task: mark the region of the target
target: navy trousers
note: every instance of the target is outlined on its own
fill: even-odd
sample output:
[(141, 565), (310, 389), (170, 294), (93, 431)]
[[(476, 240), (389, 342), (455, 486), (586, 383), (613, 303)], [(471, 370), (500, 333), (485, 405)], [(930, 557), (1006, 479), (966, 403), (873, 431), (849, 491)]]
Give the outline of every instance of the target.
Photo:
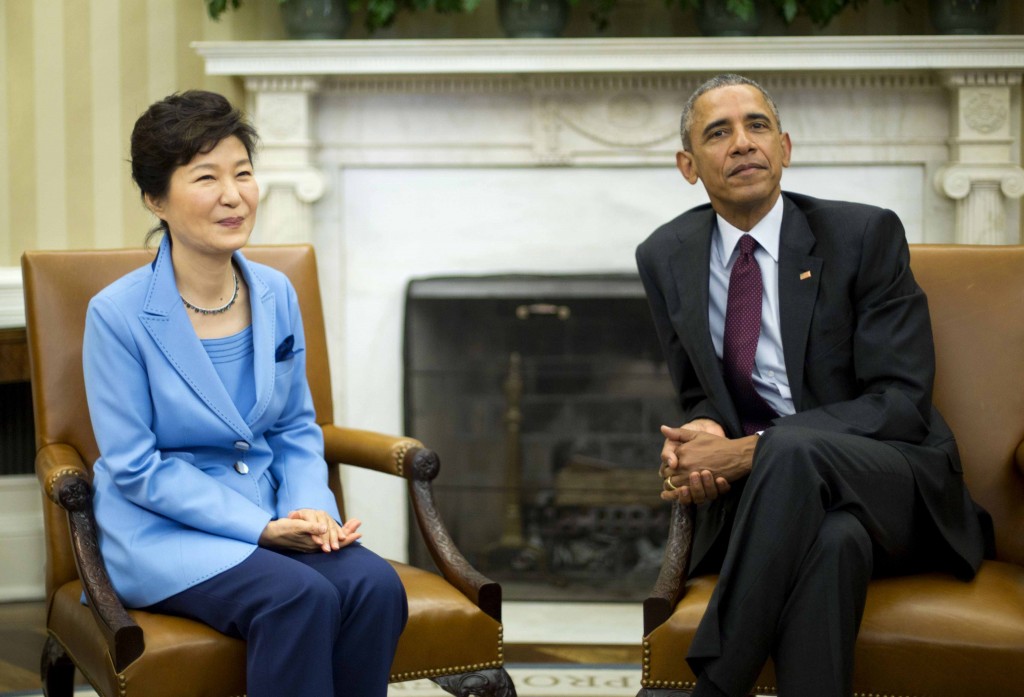
[(398, 639), (406, 623), (408, 612), (405, 590), (391, 564), (357, 543), (330, 553), (283, 553), (259, 548), (242, 563), (146, 609), (190, 618), (208, 624), (222, 633), (247, 640), (247, 697), (386, 697), (389, 673)]
[(742, 488), (716, 587), (686, 658), (699, 678), (695, 695), (748, 695), (768, 656), (774, 659), (780, 695), (787, 697), (847, 697), (852, 694), (853, 650), (865, 602), (867, 585), (874, 572), (894, 573), (914, 567), (915, 546), (931, 542), (927, 518), (921, 510), (911, 469), (900, 452), (885, 443), (857, 436), (824, 433), (800, 428), (766, 429), (756, 453), (752, 470)]

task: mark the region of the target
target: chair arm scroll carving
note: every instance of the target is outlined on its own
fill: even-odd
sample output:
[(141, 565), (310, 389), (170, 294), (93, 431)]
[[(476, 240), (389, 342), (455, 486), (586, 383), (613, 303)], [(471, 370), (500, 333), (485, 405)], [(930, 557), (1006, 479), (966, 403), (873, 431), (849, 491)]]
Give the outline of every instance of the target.
[(677, 502), (673, 504), (666, 551), (658, 578), (650, 595), (643, 603), (644, 635), (648, 635), (671, 616), (676, 606), (684, 595), (692, 546), (693, 532), (693, 506), (684, 506)]
[(435, 504), (431, 483), (440, 471), (440, 460), (435, 452), (426, 448), (416, 447), (408, 450), (404, 457), (404, 469), (409, 480), (409, 490), (412, 504), (419, 528), (432, 558), (445, 579), (496, 621), (501, 622), (501, 588), (474, 568), (465, 558), (454, 543)]
[(37, 470), (41, 476), (47, 496), (66, 511), (76, 566), (91, 610), (105, 638), (111, 658), (117, 671), (121, 672), (144, 652), (143, 632), (127, 612), (114, 591), (99, 550), (97, 528), (92, 505), (93, 494), (87, 468), (75, 450), (67, 445), (52, 445), (42, 449), (37, 457)]

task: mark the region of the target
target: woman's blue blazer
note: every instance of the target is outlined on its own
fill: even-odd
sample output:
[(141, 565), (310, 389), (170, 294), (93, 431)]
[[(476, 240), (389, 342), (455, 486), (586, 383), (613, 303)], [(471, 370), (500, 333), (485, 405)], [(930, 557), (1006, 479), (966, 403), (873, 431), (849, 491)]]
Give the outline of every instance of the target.
[(254, 551), (266, 523), (299, 508), (323, 509), (341, 521), (333, 494), (328, 487), (321, 430), (317, 424), (306, 374), (303, 328), (296, 293), (284, 274), (235, 254), (234, 259), (248, 286), (251, 304), (256, 403), (248, 414), (239, 413), (191, 325), (176, 286), (169, 239), (166, 235), (152, 264), (129, 273), (96, 295), (89, 304), (83, 348), (84, 373), (90, 415), (101, 455), (94, 467), (95, 508), (101, 551), (115, 590), (129, 607), (143, 607), (162, 600), (240, 563)]

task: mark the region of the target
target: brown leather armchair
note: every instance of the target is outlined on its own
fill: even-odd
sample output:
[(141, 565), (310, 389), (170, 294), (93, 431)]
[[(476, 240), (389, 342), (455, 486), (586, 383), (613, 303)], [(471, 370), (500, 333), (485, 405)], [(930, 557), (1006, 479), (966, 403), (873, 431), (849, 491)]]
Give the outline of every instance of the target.
[[(90, 470), (98, 455), (85, 400), (81, 352), (87, 302), (95, 293), (120, 276), (153, 260), (151, 252), (137, 251), (28, 252), (22, 258), (37, 444), (36, 472), (43, 489), (46, 542), (47, 640), (40, 668), (45, 692), (49, 697), (70, 696), (76, 666), (103, 697), (238, 697), (245, 693), (245, 644), (190, 620), (125, 609), (113, 591), (98, 550), (91, 500)], [(251, 247), (246, 256), (285, 271), (298, 292), (306, 332), (308, 373), (318, 420), (323, 429), (330, 482), (343, 512), (338, 462), (363, 467), (405, 478), (419, 528), (442, 575), (394, 562), (407, 591), (410, 615), (392, 667), (391, 682), (429, 677), (451, 694), (514, 697), (515, 689), (503, 666), (501, 588), (471, 567), (452, 542), (433, 502), (431, 483), (439, 471), (438, 457), (416, 440), (342, 428), (334, 425), (327, 350), (314, 251), (309, 246)], [(83, 587), (90, 605), (79, 602)]]
[[(855, 650), (854, 692), (862, 696), (1012, 697), (1024, 694), (1024, 247), (918, 245), (911, 248), (911, 266), (929, 301), (936, 346), (937, 373), (933, 399), (957, 435), (967, 483), (973, 497), (991, 513), (995, 526), (997, 558), (985, 561), (975, 579), (968, 584), (940, 573), (874, 580), (869, 587), (866, 607)], [(644, 604), (643, 675), (639, 697), (670, 697), (693, 687), (695, 678), (684, 659), (715, 582), (715, 577), (686, 578), (692, 522), (689, 510), (674, 506), (668, 550), (655, 588)], [(775, 693), (775, 677), (770, 660), (757, 681), (758, 694)]]

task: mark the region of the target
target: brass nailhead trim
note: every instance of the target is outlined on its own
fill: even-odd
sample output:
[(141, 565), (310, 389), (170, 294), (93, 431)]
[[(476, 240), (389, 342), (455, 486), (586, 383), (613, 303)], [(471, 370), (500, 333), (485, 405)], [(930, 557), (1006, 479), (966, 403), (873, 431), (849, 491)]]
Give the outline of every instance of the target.
[(494, 661), (444, 668), (435, 668), (392, 674), (389, 678), (389, 682), (401, 682), (409, 680), (435, 677), (444, 675), (455, 674), (489, 668), (499, 668), (503, 666), (503, 625), (498, 626), (498, 645), (497, 649), (498, 659)]
[(407, 453), (415, 444), (410, 441), (401, 441), (394, 446), (394, 458), (396, 469), (399, 475), (404, 477), (404, 459)]
[[(641, 685), (646, 688), (669, 688), (694, 689), (695, 683), (688, 681), (671, 681), (651, 680), (651, 668), (650, 664), (651, 646), (647, 638), (643, 639), (643, 656)], [(884, 693), (869, 693), (859, 692), (854, 694), (854, 697), (916, 697), (913, 695), (901, 695)], [(755, 689), (758, 694), (777, 693), (777, 686), (757, 686)]]
[(408, 680), (434, 677), (438, 676), (468, 672), (481, 669), (502, 667), (503, 663), (501, 660), (442, 668), (437, 668), (409, 671), (402, 673), (397, 673), (390, 676), (389, 682), (402, 682)]
[(53, 490), (57, 480), (66, 475), (74, 475), (82, 473), (78, 468), (63, 468), (52, 473), (47, 480), (46, 485), (46, 491), (47, 497), (55, 503), (59, 503), (59, 501), (55, 498)]

